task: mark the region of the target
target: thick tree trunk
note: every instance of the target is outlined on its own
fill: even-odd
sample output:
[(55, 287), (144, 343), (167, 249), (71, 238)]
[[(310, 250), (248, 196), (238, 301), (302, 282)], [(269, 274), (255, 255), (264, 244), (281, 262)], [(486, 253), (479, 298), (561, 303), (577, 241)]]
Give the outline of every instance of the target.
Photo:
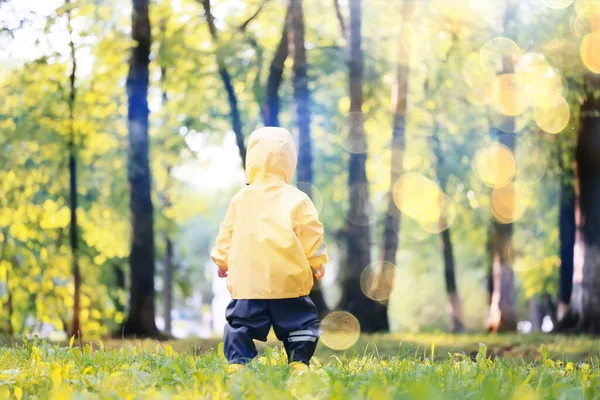
[[(493, 219), (491, 225), (492, 273), (492, 293), (488, 324), (489, 330), (493, 332), (512, 332), (516, 330), (517, 326), (516, 295), (514, 272), (506, 250), (512, 238), (513, 228), (512, 223), (503, 224)], [(504, 135), (500, 137), (500, 142), (506, 146), (512, 151), (514, 150), (514, 135)]]
[[(308, 68), (305, 44), (305, 27), (302, 6), (302, 0), (290, 0), (288, 16), (288, 41), (289, 51), (293, 57), (293, 75), (294, 97), (298, 134), (299, 148), (297, 174), (297, 181), (301, 184), (301, 188), (308, 196), (312, 198), (313, 169), (312, 143), (310, 133), (310, 125), (311, 121), (309, 81), (307, 72)], [(328, 309), (325, 302), (320, 282), (315, 282), (310, 296), (321, 315), (327, 313)]]
[[(218, 71), (226, 91), (230, 109), (230, 116), (233, 130), (236, 138), (236, 142), (242, 162), (242, 165), (245, 169), (246, 151), (241, 118), (238, 107), (238, 100), (232, 82), (232, 80), (219, 48), (217, 48), (216, 55)], [(210, 0), (201, 0), (205, 12), (205, 16), (211, 37), (213, 41), (214, 45), (218, 47), (219, 41), (217, 29), (215, 25), (215, 20), (211, 10), (211, 5)]]
[(174, 270), (173, 259), (173, 244), (168, 234), (165, 234), (164, 238), (165, 242), (164, 268), (163, 283), (164, 287), (163, 291), (164, 315), (165, 326), (164, 330), (166, 334), (171, 334), (171, 315), (173, 299), (173, 295), (172, 291), (173, 285), (173, 274)]
[(559, 291), (556, 318), (558, 321), (562, 321), (568, 310), (572, 293), (574, 264), (574, 252), (576, 227), (575, 218), (575, 196), (572, 184), (567, 184), (563, 182), (561, 188), (561, 198), (559, 220), (560, 250), (560, 255), (561, 261), (559, 283)]
[(288, 28), (289, 8), (284, 23), (280, 40), (270, 65), (265, 97), (262, 107), (263, 122), (265, 126), (279, 126), (280, 99), (279, 94), (279, 89), (283, 80), (284, 66), (289, 52), (288, 39)]
[(595, 93), (600, 89), (600, 76), (587, 74), (585, 78), (587, 97), (581, 108), (580, 115), (580, 125), (575, 157), (576, 161), (576, 195), (579, 199), (579, 203), (576, 207), (576, 224), (577, 228), (574, 251), (574, 269), (571, 305), (573, 310), (578, 317), (578, 330), (587, 334), (600, 335), (600, 206), (600, 140), (600, 117), (597, 112), (600, 108), (600, 102)]
[(312, 144), (310, 134), (311, 113), (310, 108), (310, 94), (308, 84), (308, 76), (307, 72), (308, 68), (304, 38), (304, 20), (302, 8), (302, 0), (290, 0), (289, 25), (289, 50), (293, 58), (293, 80), (296, 121), (298, 128), (298, 136), (299, 148), (297, 172), (297, 179), (299, 183), (305, 183), (309, 184), (303, 190), (310, 196), (312, 196), (311, 186), (313, 182), (313, 165)]
[[(491, 238), (490, 248), (492, 257), (492, 292), (488, 323), (488, 327), (491, 332), (512, 332), (517, 330), (516, 293), (514, 272), (506, 250), (512, 238), (513, 228), (512, 223), (504, 224), (493, 219), (491, 223)], [(518, 9), (518, 4), (513, 3), (509, 0), (505, 0), (506, 8), (504, 16), (504, 32), (507, 37), (514, 36), (509, 34)], [(495, 135), (499, 142), (514, 152), (516, 140), (514, 135), (505, 133), (495, 129)], [(514, 69), (512, 61), (504, 56), (501, 74), (512, 73)], [(514, 117), (511, 122), (514, 123)]]
[(130, 286), (129, 313), (124, 329), (125, 335), (146, 336), (159, 336), (155, 322), (155, 291), (154, 284), (155, 262), (155, 251), (153, 217), (153, 206), (151, 196), (151, 174), (149, 166), (149, 139), (148, 135), (149, 121), (148, 97), (149, 74), (149, 60), (151, 41), (151, 30), (148, 12), (149, 0), (133, 0), (132, 27), (132, 36), (135, 43), (131, 53), (129, 74), (127, 80), (129, 144), (128, 161), (128, 176), (130, 191), (130, 201), (132, 224), (132, 246), (130, 258), (131, 282)]
[(68, 29), (70, 37), (69, 47), (70, 45), (72, 67), (71, 68), (69, 94), (69, 105), (70, 137), (68, 145), (70, 185), (69, 187), (70, 221), (69, 232), (71, 252), (71, 264), (74, 288), (73, 315), (71, 330), (71, 336), (76, 336), (80, 337), (82, 335), (80, 323), (80, 299), (81, 275), (78, 261), (77, 206), (77, 167), (75, 141), (74, 118), (74, 112), (76, 96), (76, 90), (75, 85), (77, 66), (75, 49), (75, 45), (73, 39), (73, 31), (71, 21), (71, 10), (67, 11), (68, 23)]
[[(116, 288), (120, 289), (125, 291), (126, 287), (126, 276), (124, 270), (119, 264), (115, 263), (113, 266), (113, 270)], [(119, 301), (119, 296), (115, 296), (115, 308), (117, 312), (125, 312), (125, 305)], [(119, 330), (119, 334), (121, 333)]]
[[(370, 249), (371, 243), (369, 221), (369, 211), (370, 207), (368, 183), (366, 173), (366, 154), (351, 153), (349, 157), (349, 176), (348, 180), (350, 195), (350, 201), (348, 213), (346, 270), (343, 282), (343, 293), (340, 306), (357, 318), (361, 326), (362, 331), (367, 333), (383, 330), (377, 317), (377, 310), (385, 307), (367, 297), (361, 290), (360, 278), (364, 269), (370, 266), (371, 262)], [(351, 141), (364, 149), (366, 141), (362, 115), (363, 94), (362, 90), (363, 74), (363, 60), (361, 30), (362, 21), (361, 10), (361, 0), (350, 0), (350, 33), (349, 82), (351, 122), (349, 136)]]

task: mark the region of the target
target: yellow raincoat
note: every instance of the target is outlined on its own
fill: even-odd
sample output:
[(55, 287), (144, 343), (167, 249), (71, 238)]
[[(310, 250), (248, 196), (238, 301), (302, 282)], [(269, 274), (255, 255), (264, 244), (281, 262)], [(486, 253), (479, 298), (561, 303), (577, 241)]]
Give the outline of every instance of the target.
[(257, 130), (250, 136), (247, 149), (246, 170), (249, 185), (235, 195), (221, 224), (215, 247), (210, 255), (219, 268), (228, 270), (227, 285), (233, 299), (268, 299), (295, 298), (308, 295), (313, 285), (313, 269), (323, 264), (328, 260), (325, 246), (323, 225), (319, 222), (317, 210), (307, 195), (289, 184), (297, 164), (297, 153), (291, 134), (283, 128), (265, 127)]

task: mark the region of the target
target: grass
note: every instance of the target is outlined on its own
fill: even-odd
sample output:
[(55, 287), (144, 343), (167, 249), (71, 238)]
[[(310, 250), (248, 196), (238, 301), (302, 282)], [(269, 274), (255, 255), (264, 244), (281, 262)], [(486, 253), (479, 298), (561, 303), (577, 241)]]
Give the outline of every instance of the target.
[(0, 399), (148, 399), (228, 398), (233, 399), (433, 399), (456, 398), (492, 399), (600, 399), (600, 374), (599, 341), (583, 338), (569, 338), (557, 336), (412, 335), (364, 336), (355, 346), (344, 353), (334, 352), (320, 345), (312, 370), (304, 375), (293, 374), (286, 366), (285, 358), (276, 347), (264, 347), (261, 357), (250, 365), (246, 372), (235, 375), (227, 375), (227, 366), (217, 341), (178, 341), (170, 343), (159, 343), (150, 341), (90, 343), (83, 346), (55, 345), (35, 341), (0, 348)]

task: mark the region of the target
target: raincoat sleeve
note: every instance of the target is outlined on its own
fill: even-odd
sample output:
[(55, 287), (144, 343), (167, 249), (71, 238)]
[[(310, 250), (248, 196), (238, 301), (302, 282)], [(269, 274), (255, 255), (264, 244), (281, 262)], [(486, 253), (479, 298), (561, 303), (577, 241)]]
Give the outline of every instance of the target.
[(219, 232), (217, 237), (215, 246), (211, 252), (211, 256), (215, 264), (222, 269), (228, 269), (228, 259), (235, 222), (237, 211), (237, 207), (235, 197), (230, 204), (224, 219), (220, 225)]
[(324, 240), (324, 228), (318, 217), (318, 212), (310, 199), (307, 196), (300, 205), (296, 214), (295, 229), (295, 233), (302, 245), (304, 252), (309, 264), (313, 268), (319, 267), (328, 261), (327, 249)]

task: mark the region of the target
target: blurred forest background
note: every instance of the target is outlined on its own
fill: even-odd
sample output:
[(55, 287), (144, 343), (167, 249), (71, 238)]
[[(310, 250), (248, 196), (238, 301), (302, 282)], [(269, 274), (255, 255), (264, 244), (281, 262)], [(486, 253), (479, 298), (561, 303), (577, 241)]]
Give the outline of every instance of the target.
[(312, 196), (324, 222), (331, 255), (327, 276), (312, 293), (324, 316), (333, 309), (343, 325), (358, 322), (362, 331), (546, 331), (600, 333), (600, 0), (289, 0), (0, 0), (0, 326), (0, 335), (68, 335), (207, 336), (219, 331), (228, 297), (208, 253), (231, 196), (244, 185), (245, 140), (254, 129), (267, 124), (289, 128), (300, 146), (296, 185)]

